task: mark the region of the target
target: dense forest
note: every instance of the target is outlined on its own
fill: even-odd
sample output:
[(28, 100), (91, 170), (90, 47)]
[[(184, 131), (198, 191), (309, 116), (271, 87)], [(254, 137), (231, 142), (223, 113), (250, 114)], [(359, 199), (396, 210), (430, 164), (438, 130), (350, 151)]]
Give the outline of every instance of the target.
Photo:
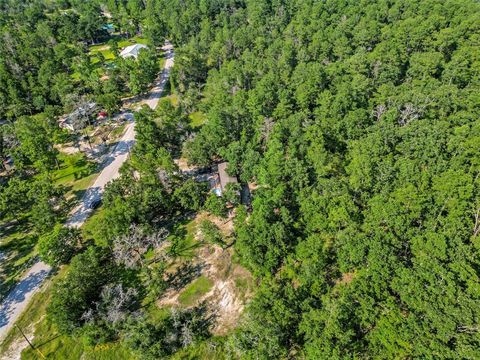
[[(40, 223), (41, 241), (53, 264), (71, 263), (67, 278), (58, 285), (47, 314), (63, 333), (83, 337), (91, 345), (120, 339), (142, 359), (166, 358), (184, 347), (192, 351), (185, 358), (199, 358), (200, 347), (211, 342), (223, 358), (262, 359), (479, 358), (480, 335), (480, 4), (473, 0), (322, 0), (243, 0), (51, 1), (28, 1), (29, 6), (1, 0), (0, 113), (17, 131), (0, 141), (0, 154), (12, 137), (24, 147), (21, 157), (39, 173), (55, 167), (53, 146), (46, 140), (29, 144), (30, 135), (49, 137), (55, 131), (35, 123), (69, 107), (70, 92), (98, 97), (125, 92), (142, 93), (153, 75), (136, 92), (128, 73), (142, 74), (153, 60), (145, 59), (145, 65), (119, 65), (103, 85), (87, 76), (72, 80), (71, 74), (82, 67), (85, 50), (65, 44), (92, 44), (103, 36), (100, 23), (94, 25), (104, 8), (125, 33), (143, 32), (156, 46), (168, 39), (175, 45), (175, 64), (170, 81), (179, 104), (162, 101), (155, 112), (144, 108), (136, 114), (137, 142), (121, 177), (108, 186), (104, 199), (104, 215), (85, 237), (87, 250), (78, 251), (79, 233), (58, 228), (45, 236)], [(229, 162), (229, 173), (254, 189), (250, 206), (235, 204), (233, 248), (240, 261), (255, 277), (257, 288), (236, 329), (220, 340), (210, 337), (198, 308), (172, 315), (159, 322), (140, 314), (142, 299), (157, 297), (164, 290), (163, 273), (166, 259), (148, 259), (146, 248), (164, 240), (159, 228), (183, 214), (203, 209), (225, 217), (225, 205), (200, 185), (181, 176), (173, 159), (182, 156), (195, 166), (208, 166), (222, 159)], [(25, 173), (9, 180), (2, 190), (2, 216), (36, 205), (42, 215), (56, 189), (35, 181), (43, 191), (22, 187)], [(206, 122), (196, 130), (188, 124), (188, 116), (196, 111), (205, 114)], [(112, 311), (113, 298), (122, 300)], [(57, 257), (51, 250), (65, 247)], [(136, 288), (134, 279), (142, 279), (142, 286)], [(126, 244), (125, 235), (137, 241)], [(118, 318), (109, 319), (114, 309)]]
[(476, 358), (480, 346), (479, 317), (479, 259), (480, 205), (479, 192), (480, 124), (479, 120), (480, 51), (480, 6), (475, 1), (265, 1), (157, 1), (157, 7), (172, 39), (180, 46), (174, 81), (187, 108), (197, 107), (208, 113), (208, 121), (197, 136), (183, 148), (191, 162), (207, 163), (219, 157), (229, 160), (231, 171), (245, 181), (258, 183), (251, 214), (237, 219), (235, 248), (244, 262), (261, 280), (261, 286), (249, 310), (244, 328), (234, 337), (240, 354), (248, 358)]

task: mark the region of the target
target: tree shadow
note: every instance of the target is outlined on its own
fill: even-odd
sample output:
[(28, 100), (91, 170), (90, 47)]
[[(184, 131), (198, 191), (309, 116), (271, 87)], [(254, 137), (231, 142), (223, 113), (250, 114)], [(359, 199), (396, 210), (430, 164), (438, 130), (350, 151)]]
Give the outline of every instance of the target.
[(189, 262), (181, 265), (173, 274), (168, 274), (166, 282), (167, 282), (169, 288), (172, 288), (178, 291), (183, 288), (201, 275), (202, 271), (206, 265), (202, 263), (193, 264)]
[(206, 338), (211, 336), (210, 329), (215, 323), (218, 316), (218, 311), (209, 306), (208, 307), (208, 302), (204, 301), (195, 307), (187, 311), (188, 317), (195, 323), (195, 327), (197, 331), (197, 336), (202, 336), (200, 337)]
[[(3, 239), (15, 233), (19, 233), (19, 232), (23, 233), (27, 232), (31, 229), (32, 225), (28, 222), (27, 217), (23, 217), (19, 219), (18, 218), (7, 221), (4, 223), (0, 224), (0, 235)], [(4, 245), (0, 245), (0, 250), (1, 248)]]
[[(29, 235), (21, 239), (16, 239), (4, 245), (0, 246), (0, 252), (3, 256), (1, 263), (0, 274), (0, 300), (14, 287), (17, 282), (17, 276), (21, 275), (26, 269), (34, 263), (35, 259), (33, 256), (33, 250), (37, 241), (37, 237)], [(25, 261), (19, 261), (25, 257)]]
[(25, 278), (20, 281), (16, 286), (12, 292), (5, 298), (0, 307), (0, 328), (5, 326), (10, 322), (10, 317), (14, 315), (15, 305), (24, 301), (28, 293), (37, 287), (47, 276), (49, 272), (46, 270), (41, 270), (35, 273), (31, 273)]

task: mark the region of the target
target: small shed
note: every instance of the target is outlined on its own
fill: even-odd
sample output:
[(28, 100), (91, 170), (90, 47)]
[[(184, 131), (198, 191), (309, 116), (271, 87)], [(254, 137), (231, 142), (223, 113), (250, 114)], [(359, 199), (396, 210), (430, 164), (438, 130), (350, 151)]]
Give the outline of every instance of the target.
[(236, 177), (232, 176), (230, 176), (226, 171), (227, 166), (228, 168), (228, 162), (223, 162), (219, 164), (218, 165), (218, 171), (220, 183), (220, 188), (222, 192), (224, 191), (227, 185), (227, 184), (232, 183), (236, 184), (238, 181)]

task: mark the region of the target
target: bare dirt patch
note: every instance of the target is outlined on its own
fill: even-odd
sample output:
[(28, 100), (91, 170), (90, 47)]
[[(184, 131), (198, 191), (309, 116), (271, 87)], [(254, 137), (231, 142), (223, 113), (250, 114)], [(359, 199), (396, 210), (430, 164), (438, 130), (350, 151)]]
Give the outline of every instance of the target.
[[(201, 276), (207, 277), (212, 283), (210, 290), (200, 297), (196, 299), (192, 306), (205, 303), (216, 320), (211, 330), (214, 335), (223, 335), (235, 328), (245, 305), (252, 296), (253, 292), (253, 279), (250, 273), (241, 266), (233, 261), (233, 248), (224, 249), (216, 244), (204, 244), (197, 249), (194, 259), (173, 266), (168, 270), (170, 280), (175, 277), (189, 280), (184, 282), (180, 281), (181, 286), (172, 286), (156, 304), (161, 307), (168, 306), (182, 306), (179, 297), (188, 285), (192, 283)], [(200, 221), (207, 219), (215, 223), (226, 237), (230, 236), (233, 228), (232, 220), (219, 219), (204, 213), (197, 216), (196, 221), (197, 225)], [(198, 230), (195, 236), (199, 240)]]
[(346, 273), (343, 273), (341, 278), (336, 281), (336, 285), (344, 285), (348, 284), (353, 280), (355, 276), (355, 272), (350, 272)]

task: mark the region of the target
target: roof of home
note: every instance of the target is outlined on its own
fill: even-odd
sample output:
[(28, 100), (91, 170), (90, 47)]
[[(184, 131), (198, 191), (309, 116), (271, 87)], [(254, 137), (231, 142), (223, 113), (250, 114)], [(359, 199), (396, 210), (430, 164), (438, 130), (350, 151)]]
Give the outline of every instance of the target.
[(77, 108), (72, 112), (59, 118), (58, 120), (60, 127), (69, 129), (73, 131), (74, 129), (72, 122), (77, 116), (86, 115), (91, 115), (95, 112), (97, 108), (97, 104), (94, 102), (89, 102), (85, 104), (84, 105)]
[(228, 167), (228, 162), (224, 162), (219, 164), (218, 165), (218, 173), (219, 173), (221, 189), (225, 189), (225, 188), (228, 183), (238, 183), (237, 177), (231, 176), (226, 172), (227, 165)]
[(149, 47), (143, 44), (135, 44), (126, 47), (121, 51), (120, 56), (124, 58), (131, 57), (137, 58), (139, 53), (141, 49), (146, 49)]

